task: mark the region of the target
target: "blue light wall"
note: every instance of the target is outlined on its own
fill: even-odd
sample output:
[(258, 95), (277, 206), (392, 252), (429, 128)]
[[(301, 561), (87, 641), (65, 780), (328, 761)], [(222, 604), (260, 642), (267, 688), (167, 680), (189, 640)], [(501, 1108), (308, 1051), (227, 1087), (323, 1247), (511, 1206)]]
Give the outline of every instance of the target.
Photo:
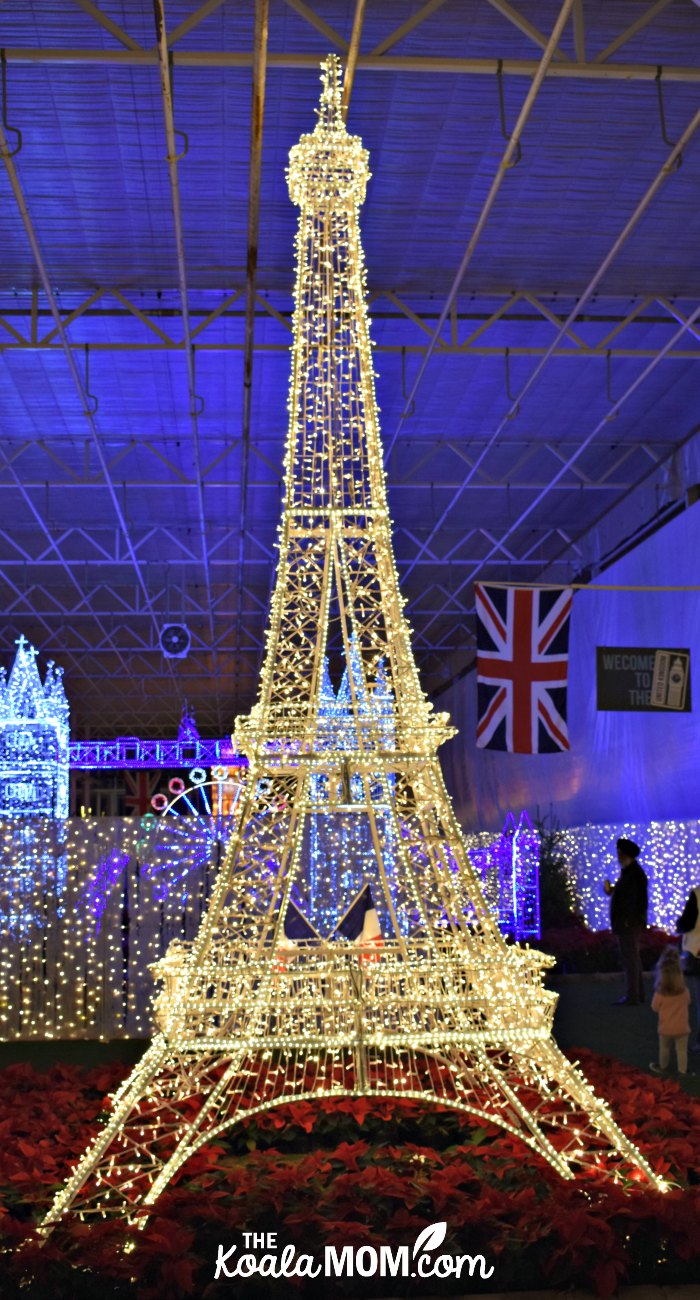
[[(571, 621), (569, 695), (570, 753), (525, 756), (477, 750), (474, 741), (476, 721), (476, 677), (472, 672), (439, 697), (436, 707), (449, 710), (460, 734), (442, 750), (445, 773), (461, 821), (466, 828), (499, 829), (511, 807), (548, 810), (551, 803), (563, 826), (697, 818), (700, 807), (700, 676), (700, 592), (615, 592), (596, 590), (596, 583), (575, 595)], [(681, 714), (596, 712), (595, 650), (597, 645), (690, 647), (693, 712)], [(600, 585), (700, 585), (700, 507), (696, 504), (602, 574)]]

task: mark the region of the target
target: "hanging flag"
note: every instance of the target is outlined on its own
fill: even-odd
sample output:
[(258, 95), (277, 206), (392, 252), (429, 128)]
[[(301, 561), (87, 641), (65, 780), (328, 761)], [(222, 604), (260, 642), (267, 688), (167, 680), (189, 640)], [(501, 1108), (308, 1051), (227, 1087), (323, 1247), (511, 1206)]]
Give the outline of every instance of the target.
[(520, 753), (556, 752), (569, 750), (567, 716), (568, 639), (572, 594), (570, 589), (524, 589), (475, 584), (477, 620), (477, 671), (478, 695), (477, 747)]
[[(375, 907), (369, 884), (365, 884), (336, 927), (333, 934), (342, 936), (355, 942), (357, 946), (365, 949), (371, 945), (381, 948), (384, 944), (378, 914)], [(379, 954), (373, 955), (364, 951), (360, 959), (362, 964), (379, 960)]]
[(127, 770), (123, 772), (124, 792), (122, 800), (124, 808), (124, 815), (128, 817), (137, 815), (142, 816), (151, 811), (151, 799), (163, 777), (163, 773), (159, 771), (137, 770), (132, 772)]
[(273, 964), (273, 968), (276, 973), (284, 973), (287, 969), (287, 959), (294, 955), (299, 947), (299, 943), (308, 940), (314, 940), (320, 942), (320, 937), (317, 931), (294, 902), (290, 900), (285, 917), (282, 937), (278, 941), (276, 947), (276, 957)]
[(296, 942), (304, 940), (319, 940), (320, 936), (316, 930), (293, 901), (289, 901), (284, 924), (284, 934), (286, 939)]

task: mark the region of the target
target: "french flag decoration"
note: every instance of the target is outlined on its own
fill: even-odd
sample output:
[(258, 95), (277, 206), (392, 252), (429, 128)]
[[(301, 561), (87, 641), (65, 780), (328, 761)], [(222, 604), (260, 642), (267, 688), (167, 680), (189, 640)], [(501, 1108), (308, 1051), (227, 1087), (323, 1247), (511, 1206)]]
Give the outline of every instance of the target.
[(572, 594), (569, 588), (534, 589), (475, 584), (477, 623), (477, 672), (478, 694), (477, 747), (526, 754), (567, 751), (570, 747), (567, 723), (567, 695), (569, 628)]
[(319, 940), (320, 936), (316, 930), (293, 901), (290, 901), (286, 913), (284, 927), (285, 938), (295, 943), (306, 940)]
[[(365, 884), (336, 927), (333, 935), (340, 935), (352, 941), (363, 950), (359, 958), (362, 965), (378, 961), (380, 957), (379, 949), (384, 945), (378, 914), (375, 907), (369, 884)], [(378, 951), (372, 952), (372, 947)]]
[(320, 936), (312, 924), (307, 919), (294, 902), (290, 900), (285, 917), (283, 938), (277, 942), (277, 955), (274, 968), (277, 972), (284, 972), (287, 968), (286, 958), (293, 956), (299, 946), (300, 942), (311, 940), (320, 941)]

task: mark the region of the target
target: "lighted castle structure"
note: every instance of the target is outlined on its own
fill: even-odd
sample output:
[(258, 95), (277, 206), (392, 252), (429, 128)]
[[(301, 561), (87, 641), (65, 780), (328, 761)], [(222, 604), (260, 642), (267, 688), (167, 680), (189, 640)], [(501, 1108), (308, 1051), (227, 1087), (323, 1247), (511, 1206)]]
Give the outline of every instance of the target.
[(485, 896), (502, 932), (522, 941), (538, 940), (541, 936), (539, 882), (540, 838), (527, 813), (523, 810), (517, 823), (512, 811), (508, 813), (501, 835), (488, 844), (469, 849), (470, 859), (480, 875)]
[(37, 651), (20, 635), (15, 660), (8, 679), (4, 668), (0, 668), (0, 817), (29, 816), (67, 818), (69, 810), (69, 706), (63, 686), (62, 670), (49, 661), (43, 685), (36, 662)]
[[(369, 824), (364, 814), (365, 801), (362, 778), (358, 772), (351, 772), (347, 761), (342, 761), (337, 777), (322, 771), (314, 774), (310, 781), (309, 856), (309, 917), (317, 929), (330, 934), (340, 922), (344, 904), (358, 895), (374, 865), (376, 852)], [(352, 638), (348, 658), (337, 693), (334, 689), (326, 658), (320, 688), (317, 747), (319, 751), (336, 751), (349, 756), (355, 746), (356, 726), (353, 708), (354, 696), (360, 716), (373, 722), (381, 733), (383, 748), (393, 750), (395, 726), (393, 694), (381, 664), (373, 690), (368, 689), (364, 679), (357, 640)], [(381, 772), (373, 776), (375, 784), (376, 829), (386, 852), (392, 856), (395, 841), (393, 821), (388, 803), (382, 800)], [(386, 927), (390, 918), (379, 898), (377, 902), (381, 922)], [(389, 774), (389, 789), (393, 792), (394, 778)]]

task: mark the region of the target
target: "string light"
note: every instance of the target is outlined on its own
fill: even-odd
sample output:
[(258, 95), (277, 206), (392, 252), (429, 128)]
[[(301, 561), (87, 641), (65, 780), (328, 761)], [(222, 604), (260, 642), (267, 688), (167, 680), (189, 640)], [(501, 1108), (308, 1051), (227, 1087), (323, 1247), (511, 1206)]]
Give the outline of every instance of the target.
[(69, 707), (62, 681), (62, 670), (49, 661), (43, 685), (36, 664), (37, 651), (21, 635), (17, 641), (17, 652), (8, 680), (4, 668), (0, 668), (0, 817), (33, 817), (42, 816), (67, 818), (69, 809)]
[(501, 836), (494, 840), (485, 834), (463, 837), (473, 864), (480, 875), (485, 896), (502, 932), (520, 940), (526, 941), (541, 937), (539, 879), (540, 837), (524, 809), (517, 823), (513, 814), (508, 813)]
[(620, 872), (615, 845), (618, 838), (629, 838), (641, 848), (640, 860), (649, 878), (649, 923), (675, 934), (676, 922), (690, 893), (700, 878), (700, 822), (669, 820), (644, 823), (621, 822), (604, 825), (588, 824), (562, 831), (562, 855), (565, 859), (574, 908), (582, 914), (588, 927), (596, 931), (610, 928), (610, 901), (603, 888), (605, 879), (615, 880)]
[[(193, 939), (233, 824), (235, 800), (241, 789), (235, 769), (219, 767), (215, 783), (194, 768), (213, 805), (224, 787), (231, 798), (225, 813), (192, 816), (181, 797), (172, 799), (164, 817), (57, 819), (12, 818), (0, 820), (0, 1039), (80, 1037), (91, 1038), (148, 1037), (153, 1028), (147, 968), (157, 961), (170, 938)], [(587, 825), (562, 832), (573, 902), (591, 930), (609, 929), (609, 899), (602, 890), (603, 877), (616, 875), (614, 844), (623, 834), (643, 846), (645, 866), (650, 875), (650, 922), (671, 932), (700, 870), (700, 822), (665, 822)], [(482, 831), (462, 837), (490, 908), (503, 932), (527, 938), (517, 932), (512, 913), (515, 819), (509, 814), (500, 837)], [(355, 814), (343, 813), (362, 868), (346, 876), (321, 853), (322, 830), (311, 856), (310, 877), (333, 871), (347, 897), (367, 872), (370, 858), (366, 822)], [(337, 921), (338, 897), (328, 890), (329, 907), (317, 928), (328, 933)], [(519, 867), (527, 885), (534, 884), (532, 846), (529, 861)], [(527, 890), (516, 885), (518, 900)]]
[[(376, 854), (368, 819), (364, 813), (365, 796), (362, 775), (343, 770), (339, 781), (325, 772), (316, 772), (311, 776), (310, 793), (308, 891), (296, 890), (293, 902), (304, 911), (320, 934), (331, 934), (339, 922), (346, 902), (358, 893), (365, 879), (374, 873)], [(369, 698), (365, 692), (357, 642), (353, 637), (350, 653), (337, 694), (333, 689), (327, 658), (324, 662), (319, 701), (317, 750), (350, 754), (356, 747), (356, 732), (350, 684), (351, 675), (360, 715), (375, 719), (385, 751), (393, 748), (395, 727), (393, 697), (381, 662), (378, 668), (376, 684)], [(377, 831), (391, 877), (394, 873), (394, 830), (390, 810), (383, 804), (384, 790), (380, 772), (369, 777)], [(391, 920), (381, 897), (375, 902), (383, 930)], [(394, 777), (389, 773), (387, 780), (389, 792), (393, 793)]]
[[(147, 972), (173, 938), (194, 938), (219, 864), (217, 842), (203, 832), (169, 840), (164, 823), (144, 833), (141, 819), (74, 818), (66, 820), (13, 818), (0, 820), (0, 1039), (149, 1037), (154, 1026), (151, 1010), (152, 982)], [(197, 849), (197, 869), (183, 876), (182, 852)], [(158, 844), (163, 849), (160, 857), (153, 852)]]
[[(234, 747), (248, 758), (236, 822), (205, 918), (192, 945), (175, 949), (171, 985), (159, 996), (160, 1033), (113, 1099), (109, 1121), (89, 1148), (44, 1220), (44, 1231), (65, 1213), (134, 1215), (151, 1205), (198, 1147), (234, 1123), (284, 1101), (351, 1094), (417, 1097), (431, 1105), (449, 1105), (515, 1132), (566, 1179), (583, 1167), (659, 1185), (654, 1172), (550, 1036), (556, 996), (543, 988), (543, 972), (554, 960), (525, 946), (507, 945), (484, 898), (443, 782), (436, 748), (454, 732), (445, 713), (436, 713), (420, 687), (394, 561), (376, 405), (358, 214), (369, 175), (366, 150), (342, 123), (340, 61), (331, 55), (324, 65), (317, 127), (291, 150), (288, 176), (290, 196), (300, 206), (285, 497), (279, 540), (279, 558), (258, 701), (234, 729)], [(379, 962), (363, 963), (363, 948), (344, 939), (299, 942), (291, 953), (284, 950), (284, 925), (294, 886), (309, 879), (309, 820), (318, 809), (313, 795), (326, 786), (349, 795), (368, 827), (374, 849), (372, 885), (390, 920)], [(322, 683), (330, 619), (340, 630), (346, 665), (349, 719), (332, 745), (325, 745)], [(392, 736), (387, 736), (387, 718), (366, 705), (380, 686), (393, 700)], [(391, 826), (390, 852), (382, 841), (380, 814)]]

